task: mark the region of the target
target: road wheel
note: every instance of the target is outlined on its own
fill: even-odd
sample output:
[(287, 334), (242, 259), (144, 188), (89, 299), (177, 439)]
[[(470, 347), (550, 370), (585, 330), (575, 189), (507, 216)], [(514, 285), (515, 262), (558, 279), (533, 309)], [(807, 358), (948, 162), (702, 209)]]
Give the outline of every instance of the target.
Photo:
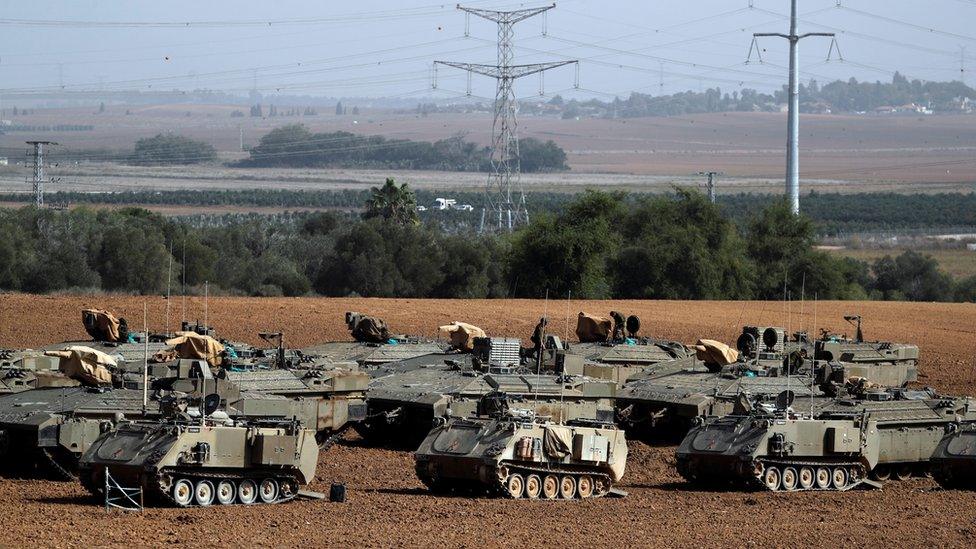
[(872, 476), (877, 480), (882, 481), (886, 481), (890, 479), (891, 475), (891, 469), (887, 466), (882, 465), (875, 468), (872, 472)]
[(208, 480), (201, 480), (196, 483), (194, 494), (194, 499), (199, 506), (208, 506), (213, 503), (215, 495), (215, 491), (213, 483)]
[(782, 486), (787, 491), (794, 491), (797, 489), (799, 482), (798, 474), (796, 469), (792, 467), (786, 467), (782, 473)]
[(546, 499), (555, 499), (559, 494), (559, 479), (554, 475), (546, 475), (543, 480), (542, 489), (543, 497)]
[(194, 497), (194, 486), (188, 479), (180, 479), (173, 485), (173, 499), (178, 506), (183, 507), (189, 506), (192, 502)]
[(221, 480), (216, 486), (216, 499), (219, 504), (224, 505), (228, 505), (233, 503), (236, 496), (236, 488), (233, 482), (228, 480)]
[(833, 487), (838, 490), (842, 490), (847, 488), (849, 476), (847, 470), (843, 467), (835, 467), (832, 472), (831, 477)]
[(559, 494), (562, 499), (573, 499), (576, 494), (577, 483), (574, 477), (567, 475), (561, 477), (559, 485)]
[(542, 491), (542, 480), (537, 474), (530, 474), (525, 481), (525, 496), (531, 499), (538, 499)]
[(258, 493), (260, 500), (264, 503), (272, 503), (277, 499), (279, 491), (279, 486), (277, 481), (272, 478), (265, 478), (259, 485)]
[(249, 505), (255, 503), (258, 497), (257, 492), (257, 485), (253, 480), (245, 479), (238, 485), (237, 493), (238, 499), (242, 504)]
[(900, 465), (895, 471), (895, 476), (897, 480), (902, 481), (910, 479), (912, 476), (912, 468), (908, 465)]
[(824, 467), (817, 467), (815, 474), (815, 482), (818, 489), (825, 490), (830, 488), (831, 480), (831, 474), (828, 468)]
[(525, 483), (522, 475), (516, 473), (509, 476), (506, 483), (506, 488), (509, 496), (516, 499), (522, 497), (525, 487)]
[(588, 475), (583, 475), (578, 480), (577, 490), (580, 498), (584, 499), (592, 497), (594, 490), (594, 482), (592, 477)]
[(771, 466), (765, 469), (762, 479), (764, 485), (771, 491), (776, 491), (780, 489), (782, 477), (780, 471), (777, 467)]
[(799, 486), (804, 490), (808, 490), (812, 488), (815, 482), (815, 473), (813, 468), (808, 466), (799, 468)]

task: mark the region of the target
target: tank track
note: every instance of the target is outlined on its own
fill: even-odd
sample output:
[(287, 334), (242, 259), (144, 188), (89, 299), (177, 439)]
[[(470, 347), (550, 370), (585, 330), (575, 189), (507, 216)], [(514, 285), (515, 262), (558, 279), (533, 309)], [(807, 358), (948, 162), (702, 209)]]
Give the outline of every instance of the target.
[(46, 448), (40, 448), (39, 451), (45, 462), (49, 472), (59, 480), (68, 481), (73, 481), (78, 479), (77, 475), (72, 469), (70, 465), (62, 464), (56, 455), (50, 450)]
[[(241, 480), (250, 480), (258, 482), (265, 478), (272, 478), (279, 483), (278, 498), (271, 502), (265, 503), (258, 498), (252, 505), (261, 505), (285, 503), (297, 498), (299, 483), (295, 477), (284, 475), (259, 475), (255, 476), (215, 471), (209, 472), (193, 472), (168, 470), (161, 474), (172, 476), (173, 484), (180, 479), (185, 479), (193, 481), (206, 480), (214, 481), (231, 480), (235, 482), (235, 488)], [(175, 507), (198, 507), (199, 505), (194, 501), (186, 505), (182, 505), (175, 500), (170, 490), (164, 489), (163, 483), (159, 482), (152, 491), (152, 495)], [(296, 487), (290, 494), (284, 494), (285, 481), (292, 484)], [(230, 505), (244, 505), (238, 501), (235, 492), (235, 501)], [(215, 497), (211, 505), (221, 505)]]
[[(751, 478), (750, 484), (754, 487), (771, 491), (848, 491), (866, 482), (868, 472), (862, 463), (853, 461), (845, 462), (813, 460), (762, 459), (754, 462), (754, 474)], [(811, 483), (807, 486), (803, 486), (802, 475), (802, 469), (810, 468), (812, 474)], [(837, 471), (843, 471), (843, 482), (836, 482)], [(825, 483), (822, 478), (818, 478), (823, 470), (827, 471), (828, 479)], [(789, 469), (795, 477), (790, 482), (786, 474)], [(779, 477), (773, 480), (770, 476)], [(771, 472), (774, 468), (775, 473)]]
[[(572, 467), (542, 467), (510, 462), (504, 462), (499, 466), (496, 484), (490, 488), (496, 494), (510, 499), (523, 498), (527, 497), (524, 492), (521, 496), (513, 495), (507, 487), (509, 477), (514, 474), (520, 474), (525, 480), (530, 475), (534, 474), (543, 479), (550, 474), (558, 477), (569, 476), (573, 478), (577, 486), (580, 478), (587, 475), (593, 479), (593, 493), (587, 498), (594, 498), (606, 496), (613, 487), (613, 480), (608, 474), (601, 472)], [(572, 499), (582, 499), (577, 489)], [(564, 499), (557, 493), (556, 497), (551, 499)], [(539, 499), (547, 499), (544, 494), (540, 494)]]

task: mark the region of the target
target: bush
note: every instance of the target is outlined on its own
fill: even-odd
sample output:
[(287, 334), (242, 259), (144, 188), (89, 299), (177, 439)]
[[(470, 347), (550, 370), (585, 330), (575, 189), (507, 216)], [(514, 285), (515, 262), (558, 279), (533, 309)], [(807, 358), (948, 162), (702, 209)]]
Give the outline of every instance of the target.
[(216, 149), (208, 143), (187, 138), (183, 136), (158, 134), (154, 137), (141, 139), (136, 142), (130, 163), (140, 165), (183, 165), (216, 161)]

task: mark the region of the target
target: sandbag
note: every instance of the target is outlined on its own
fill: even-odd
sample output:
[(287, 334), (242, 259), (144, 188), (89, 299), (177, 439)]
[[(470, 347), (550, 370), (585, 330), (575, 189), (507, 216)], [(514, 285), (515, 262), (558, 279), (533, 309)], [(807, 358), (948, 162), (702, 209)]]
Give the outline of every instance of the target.
[(697, 358), (705, 363), (719, 366), (723, 366), (734, 363), (738, 360), (739, 352), (727, 345), (718, 341), (707, 339), (699, 339), (696, 345), (692, 346), (696, 353)]
[(543, 447), (546, 454), (552, 458), (557, 459), (563, 459), (571, 453), (572, 433), (571, 429), (565, 427), (552, 425), (546, 427), (543, 442)]
[(371, 343), (386, 343), (390, 338), (390, 333), (384, 321), (375, 317), (365, 316), (360, 316), (358, 320), (351, 328), (351, 335), (357, 341)]
[(469, 352), (473, 350), (475, 338), (481, 338), (486, 337), (486, 333), (480, 328), (476, 326), (455, 320), (452, 324), (440, 326), (439, 330), (448, 333), (452, 348), (460, 351)]
[(224, 350), (224, 346), (212, 337), (198, 334), (194, 332), (177, 332), (177, 337), (165, 341), (167, 345), (173, 345), (178, 357), (182, 359), (200, 359), (205, 360), (212, 366), (219, 366), (221, 362), (221, 354)]
[(579, 312), (576, 333), (580, 342), (604, 342), (608, 340), (610, 336), (612, 328), (612, 320), (608, 318), (591, 315), (584, 312)]
[(112, 383), (112, 375), (108, 367), (118, 367), (115, 359), (105, 353), (86, 346), (69, 346), (59, 351), (46, 351), (45, 355), (59, 358), (59, 371), (71, 378), (79, 381), (86, 385), (107, 385)]
[(121, 341), (122, 337), (120, 330), (122, 322), (111, 313), (107, 311), (98, 309), (83, 309), (82, 314), (83, 324), (87, 333), (96, 341), (116, 342)]

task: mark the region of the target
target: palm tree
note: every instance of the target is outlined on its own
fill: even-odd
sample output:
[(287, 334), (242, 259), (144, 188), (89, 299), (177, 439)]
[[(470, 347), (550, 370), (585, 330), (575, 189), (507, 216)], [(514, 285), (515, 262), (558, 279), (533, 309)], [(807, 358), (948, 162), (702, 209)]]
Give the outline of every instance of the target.
[(419, 223), (415, 193), (405, 183), (398, 186), (393, 178), (387, 178), (383, 187), (371, 187), (371, 196), (366, 203), (365, 218), (382, 217), (400, 224)]

